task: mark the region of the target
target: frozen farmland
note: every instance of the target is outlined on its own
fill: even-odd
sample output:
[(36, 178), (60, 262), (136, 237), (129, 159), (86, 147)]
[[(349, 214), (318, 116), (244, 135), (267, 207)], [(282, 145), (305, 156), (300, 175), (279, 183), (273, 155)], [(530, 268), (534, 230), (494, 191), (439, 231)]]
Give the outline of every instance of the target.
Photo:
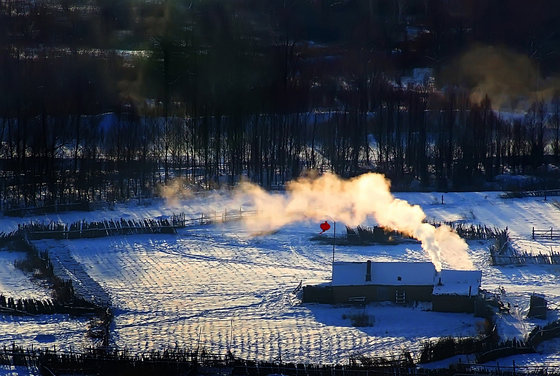
[[(375, 303), (362, 307), (303, 304), (294, 292), (300, 283), (304, 285), (329, 282), (331, 278), (332, 246), (311, 240), (320, 230), (318, 221), (300, 221), (283, 226), (279, 230), (256, 235), (252, 228), (240, 221), (188, 226), (174, 234), (146, 234), (87, 239), (33, 241), (39, 250), (48, 250), (56, 272), (73, 281), (76, 290), (89, 299), (110, 299), (115, 315), (111, 330), (111, 345), (137, 353), (173, 347), (202, 348), (214, 353), (232, 352), (236, 356), (251, 359), (328, 363), (342, 362), (353, 356), (389, 356), (408, 351), (417, 354), (424, 341), (447, 336), (464, 337), (480, 334), (483, 321), (471, 314), (431, 312), (429, 305), (400, 306), (390, 303)], [(508, 229), (515, 249), (534, 254), (560, 250), (556, 239), (532, 239), (532, 228), (549, 229), (560, 225), (560, 210), (553, 197), (503, 199), (498, 192), (447, 194), (433, 193), (402, 193), (395, 196), (421, 206), (429, 220), (483, 225)], [(500, 294), (503, 301), (511, 305), (510, 312), (497, 315), (499, 334), (504, 338), (524, 338), (535, 325), (545, 325), (547, 320), (527, 319), (531, 293), (545, 294), (550, 310), (548, 320), (558, 319), (555, 309), (560, 302), (560, 265), (491, 266), (489, 249), (491, 241), (469, 241), (468, 254), (476, 269), (482, 270), (482, 289)], [(181, 212), (194, 217), (200, 213), (222, 213), (225, 208), (240, 211), (239, 203), (224, 193), (182, 201), (169, 207), (165, 201), (154, 200), (148, 203), (127, 203), (105, 210), (51, 215), (24, 219), (1, 217), (1, 231), (10, 232), (22, 221), (56, 222), (71, 223), (77, 220), (155, 218)], [(78, 350), (88, 345), (85, 319), (62, 315), (19, 317), (1, 315), (0, 320), (0, 346), (14, 343), (28, 347), (53, 347), (64, 350)], [(419, 242), (408, 242), (396, 245), (336, 246), (336, 261), (430, 261)], [(28, 275), (13, 267), (14, 260), (24, 257), (24, 253), (1, 251), (0, 292), (5, 296), (41, 298), (48, 296), (48, 290)], [(560, 341), (548, 341), (534, 354), (516, 357), (516, 364), (560, 364)], [(374, 319), (370, 327), (353, 327), (349, 317), (357, 313), (365, 313)], [(337, 237), (343, 238), (346, 231), (342, 223), (337, 223)], [(368, 218), (363, 225), (374, 225), (373, 218)]]

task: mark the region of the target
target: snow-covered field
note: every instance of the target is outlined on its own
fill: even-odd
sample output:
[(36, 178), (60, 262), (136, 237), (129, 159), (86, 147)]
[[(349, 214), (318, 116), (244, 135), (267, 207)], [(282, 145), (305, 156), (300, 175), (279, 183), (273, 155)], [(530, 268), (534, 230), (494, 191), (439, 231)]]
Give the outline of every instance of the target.
[[(478, 320), (470, 315), (452, 315), (422, 311), (422, 307), (410, 308), (381, 305), (369, 306), (366, 311), (375, 318), (375, 325), (368, 328), (354, 328), (342, 317), (362, 312), (353, 308), (301, 304), (292, 292), (303, 279), (304, 284), (328, 281), (330, 277), (331, 248), (310, 243), (306, 238), (314, 230), (313, 226), (292, 226), (266, 238), (250, 238), (239, 224), (228, 224), (187, 229), (176, 236), (141, 236), (58, 242), (41, 242), (53, 253), (66, 246), (75, 258), (112, 297), (116, 312), (114, 341), (117, 346), (137, 351), (173, 346), (203, 346), (212, 351), (223, 353), (230, 347), (234, 354), (252, 359), (292, 359), (300, 361), (328, 362), (346, 358), (354, 354), (383, 355), (399, 353), (403, 347), (417, 348), (418, 341), (442, 335), (475, 335)], [(337, 257), (341, 259), (378, 257), (374, 248), (365, 250), (340, 249)], [(391, 259), (407, 257), (423, 258), (423, 253), (401, 247), (397, 255), (384, 254), (380, 257)]]
[(29, 277), (19, 269), (15, 267), (14, 262), (25, 259), (25, 253), (23, 252), (0, 251), (0, 265), (3, 265), (0, 269), (0, 294), (4, 295), (7, 299), (10, 297), (16, 299), (22, 298), (43, 300), (50, 298), (50, 292), (47, 287), (41, 285), (37, 282), (33, 282)]
[[(468, 314), (453, 314), (430, 312), (427, 306), (403, 307), (387, 303), (368, 305), (365, 309), (301, 303), (292, 292), (302, 280), (304, 285), (330, 281), (331, 274), (332, 247), (308, 240), (319, 232), (319, 223), (294, 223), (270, 234), (255, 237), (241, 222), (229, 222), (215, 225), (189, 227), (180, 231), (178, 235), (138, 235), (87, 240), (39, 241), (35, 244), (41, 249), (48, 249), (57, 269), (81, 288), (80, 293), (111, 299), (115, 312), (112, 339), (114, 345), (137, 352), (168, 347), (203, 347), (210, 351), (224, 353), (229, 349), (238, 357), (268, 360), (278, 359), (320, 363), (341, 362), (354, 355), (397, 355), (404, 350), (417, 351), (424, 340), (445, 336), (475, 336), (482, 328), (482, 320)], [(550, 198), (501, 199), (498, 192), (478, 193), (444, 193), (433, 193), (404, 193), (396, 195), (422, 207), (430, 219), (441, 221), (460, 221), (509, 229), (516, 246), (529, 252), (546, 252), (559, 249), (555, 243), (531, 241), (531, 227), (550, 228), (560, 222), (560, 211)], [(542, 265), (495, 267), (489, 265), (488, 242), (471, 241), (468, 254), (483, 274), (482, 287), (490, 291), (506, 290), (501, 298), (512, 305), (512, 314), (499, 317), (498, 324), (501, 336), (522, 338), (537, 324), (542, 325), (547, 322), (525, 319), (532, 292), (544, 293), (552, 309), (560, 303), (560, 266)], [(15, 341), (20, 345), (78, 349), (85, 344), (85, 321), (63, 316), (24, 318), (0, 317), (0, 333), (10, 333), (0, 337), (0, 346)], [(32, 218), (43, 222), (110, 219), (155, 217), (181, 212), (191, 214), (221, 212), (226, 208), (239, 210), (239, 202), (222, 193), (208, 197), (198, 196), (170, 207), (163, 201), (155, 200), (149, 203), (118, 205), (112, 210), (61, 214)], [(417, 243), (408, 243), (395, 246), (336, 247), (336, 261), (429, 261), (428, 257)], [(515, 358), (518, 365), (559, 364), (560, 341), (548, 341), (538, 349), (544, 353)], [(2, 269), (0, 273), (0, 288), (29, 297), (28, 289), (34, 286), (22, 272)], [(348, 316), (366, 312), (373, 320), (373, 326), (360, 328), (352, 327)], [(0, 230), (6, 232), (17, 227), (19, 219), (0, 217)], [(12, 253), (0, 252), (3, 261), (14, 257)], [(337, 232), (340, 237), (346, 229), (337, 222)], [(548, 318), (555, 319), (559, 316), (553, 311)], [(501, 366), (512, 362), (500, 359)], [(39, 296), (45, 292), (35, 287)]]

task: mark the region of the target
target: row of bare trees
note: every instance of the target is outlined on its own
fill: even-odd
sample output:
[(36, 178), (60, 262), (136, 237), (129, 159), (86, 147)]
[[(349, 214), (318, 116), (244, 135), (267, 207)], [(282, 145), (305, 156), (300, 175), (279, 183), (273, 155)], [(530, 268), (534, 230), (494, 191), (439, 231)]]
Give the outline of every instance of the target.
[(415, 188), (462, 189), (480, 188), (500, 173), (536, 173), (548, 162), (557, 162), (558, 113), (544, 115), (546, 105), (539, 102), (525, 117), (511, 121), (502, 118), (491, 109), (488, 99), (477, 105), (455, 93), (431, 93), (410, 89), (404, 90), (387, 87), (386, 100), (379, 102), (378, 111), (364, 113), (354, 108), (332, 111), (283, 114), (253, 114), (188, 117), (165, 113), (163, 108), (138, 109), (129, 104), (122, 106), (120, 112), (97, 115), (37, 115), (29, 118), (7, 117), (2, 119), (0, 130), (3, 142), (0, 158), (2, 162), (3, 196), (28, 205), (37, 200), (55, 201), (129, 198), (152, 193), (157, 186), (172, 177), (183, 177), (202, 188), (234, 184), (243, 176), (268, 187), (282, 184), (308, 170), (332, 171), (342, 176), (353, 176), (366, 171), (379, 171), (389, 176), (397, 188), (408, 189), (413, 181), (419, 181)]
[[(165, 0), (161, 2), (111, 1), (8, 0), (0, 2), (0, 176), (1, 205), (13, 206), (101, 199), (121, 199), (152, 194), (158, 186), (177, 176), (203, 188), (235, 183), (244, 176), (267, 187), (279, 185), (309, 169), (332, 171), (343, 176), (353, 176), (368, 170), (386, 173), (397, 188), (463, 189), (482, 188), (501, 172), (538, 173), (547, 163), (559, 161), (559, 97), (535, 102), (524, 115), (507, 116), (493, 110), (489, 97), (475, 103), (466, 87), (452, 86), (440, 91), (429, 85), (397, 85), (405, 70), (427, 62), (419, 53), (429, 54), (429, 61), (442, 61), (457, 50), (447, 38), (461, 34), (465, 38), (483, 38), (486, 25), (479, 22), (498, 9), (480, 2), (410, 1), (370, 0), (365, 2), (244, 0), (234, 2)], [(553, 65), (553, 54), (542, 54), (542, 69)], [(422, 31), (419, 37), (409, 39), (410, 24)], [(540, 29), (527, 40), (527, 44), (543, 33)]]

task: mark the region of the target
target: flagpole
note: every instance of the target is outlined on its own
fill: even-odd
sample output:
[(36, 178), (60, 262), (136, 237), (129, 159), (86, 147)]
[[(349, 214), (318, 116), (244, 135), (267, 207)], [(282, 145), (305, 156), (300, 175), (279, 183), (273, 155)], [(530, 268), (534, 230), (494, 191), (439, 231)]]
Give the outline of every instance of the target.
[(335, 252), (336, 234), (336, 221), (333, 220), (333, 248), (332, 265), (334, 269), (335, 256)]

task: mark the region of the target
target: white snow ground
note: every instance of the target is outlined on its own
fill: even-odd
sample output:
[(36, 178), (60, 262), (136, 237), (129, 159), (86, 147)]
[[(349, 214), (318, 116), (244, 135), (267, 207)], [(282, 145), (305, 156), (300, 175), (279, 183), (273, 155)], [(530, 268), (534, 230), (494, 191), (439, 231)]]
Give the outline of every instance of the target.
[(0, 294), (5, 296), (7, 298), (11, 297), (17, 300), (20, 298), (44, 300), (50, 298), (50, 291), (47, 287), (40, 285), (39, 281), (33, 281), (19, 269), (15, 267), (14, 263), (15, 261), (25, 259), (25, 252), (13, 252), (4, 250), (0, 250), (0, 265), (3, 265), (0, 269)]
[[(247, 237), (240, 224), (229, 224), (185, 230), (177, 236), (143, 236), (42, 243), (54, 254), (67, 247), (78, 262), (85, 266), (88, 273), (111, 295), (116, 311), (114, 340), (116, 345), (138, 351), (177, 345), (187, 347), (201, 345), (214, 352), (225, 353), (229, 345), (235, 355), (253, 359), (281, 359), (309, 362), (333, 362), (355, 354), (374, 355), (398, 354), (402, 348), (418, 349), (418, 341), (442, 335), (476, 335), (478, 320), (471, 315), (444, 314), (423, 311), (422, 307), (410, 308), (384, 304), (369, 306), (365, 311), (374, 317), (375, 325), (367, 328), (354, 328), (343, 317), (363, 311), (355, 308), (320, 305), (301, 305), (292, 292), (302, 279), (305, 284), (327, 281), (330, 277), (331, 248), (310, 243), (297, 227), (282, 230), (274, 235), (274, 240)], [(351, 258), (353, 251), (341, 249), (338, 257)], [(376, 258), (375, 251), (369, 250), (360, 256)]]
[[(401, 307), (390, 304), (373, 304), (364, 309), (313, 304), (301, 305), (292, 292), (301, 280), (305, 284), (328, 282), (331, 276), (332, 247), (311, 242), (309, 238), (319, 232), (319, 223), (301, 223), (288, 226), (273, 234), (255, 237), (238, 222), (185, 228), (177, 235), (137, 235), (89, 240), (49, 241), (35, 242), (40, 249), (49, 249), (52, 258), (59, 260), (68, 277), (82, 281), (81, 273), (87, 273), (90, 282), (83, 283), (83, 294), (99, 295), (99, 287), (110, 297), (115, 309), (115, 323), (112, 329), (112, 339), (115, 345), (137, 352), (173, 346), (188, 347), (202, 346), (211, 351), (225, 353), (229, 348), (237, 356), (267, 360), (276, 359), (323, 363), (340, 362), (353, 355), (379, 355), (398, 354), (403, 350), (418, 351), (422, 341), (448, 335), (461, 336), (477, 335), (482, 320), (467, 314), (449, 314), (426, 311), (425, 306)], [(552, 198), (501, 199), (498, 192), (478, 193), (445, 193), (441, 204), (441, 193), (404, 193), (396, 195), (422, 207), (429, 218), (440, 221), (454, 220), (509, 229), (516, 247), (529, 252), (543, 252), (558, 248), (557, 243), (531, 241), (531, 228), (551, 228), (560, 222), (560, 209), (552, 203)], [(472, 241), (469, 252), (476, 267), (483, 271), (482, 287), (490, 291), (506, 290), (501, 298), (512, 305), (512, 315), (503, 315), (497, 322), (503, 338), (524, 337), (536, 324), (543, 325), (546, 321), (525, 319), (532, 292), (544, 293), (552, 308), (560, 304), (560, 266), (541, 265), (494, 267), (489, 265), (488, 242)], [(197, 196), (171, 207), (158, 199), (149, 203), (118, 205), (112, 210), (61, 214), (32, 218), (42, 222), (88, 220), (155, 217), (181, 212), (188, 214), (222, 212), (225, 208), (239, 210), (239, 204), (224, 192), (210, 197)], [(0, 337), (0, 346), (16, 340), (18, 344), (76, 349), (84, 344), (85, 323), (65, 317), (49, 317), (46, 324), (36, 318), (23, 320), (0, 315), (0, 332), (13, 334)], [(419, 244), (410, 243), (394, 246), (336, 247), (336, 261), (428, 261)], [(550, 340), (538, 349), (543, 353), (514, 358), (517, 365), (560, 365), (560, 342)], [(347, 316), (364, 312), (374, 319), (373, 327), (353, 328)], [(0, 231), (8, 232), (23, 219), (0, 217)], [(0, 286), (20, 284), (11, 280), (11, 273), (0, 273)], [(36, 334), (42, 332), (54, 334), (36, 339)], [(554, 312), (548, 316), (551, 321), (559, 316)], [(340, 224), (337, 229), (341, 235), (345, 230)], [(507, 358), (501, 365), (513, 362)]]

